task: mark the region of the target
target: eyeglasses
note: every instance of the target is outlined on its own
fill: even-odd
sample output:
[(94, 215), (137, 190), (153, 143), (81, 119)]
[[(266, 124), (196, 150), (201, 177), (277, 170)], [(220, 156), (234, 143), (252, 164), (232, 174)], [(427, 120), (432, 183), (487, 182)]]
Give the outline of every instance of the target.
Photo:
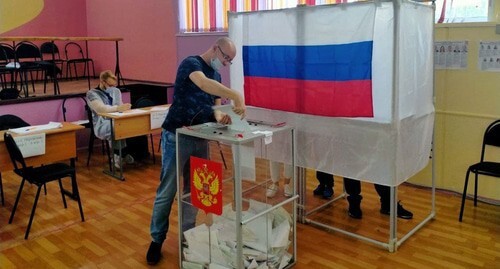
[(230, 65), (232, 64), (232, 60), (230, 56), (224, 53), (220, 47), (219, 45), (218, 48), (222, 55), (225, 61), (229, 63)]

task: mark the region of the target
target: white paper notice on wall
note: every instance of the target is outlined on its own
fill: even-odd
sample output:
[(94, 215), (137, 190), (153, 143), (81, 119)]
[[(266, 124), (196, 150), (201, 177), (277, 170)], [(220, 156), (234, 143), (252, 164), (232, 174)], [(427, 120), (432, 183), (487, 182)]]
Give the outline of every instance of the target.
[(14, 139), (19, 148), (24, 158), (41, 155), (44, 155), (46, 150), (46, 133), (40, 133), (38, 134), (18, 136), (14, 137)]
[(151, 110), (150, 115), (150, 117), (151, 129), (155, 129), (160, 128), (164, 121), (167, 115), (169, 110), (168, 109), (158, 110)]

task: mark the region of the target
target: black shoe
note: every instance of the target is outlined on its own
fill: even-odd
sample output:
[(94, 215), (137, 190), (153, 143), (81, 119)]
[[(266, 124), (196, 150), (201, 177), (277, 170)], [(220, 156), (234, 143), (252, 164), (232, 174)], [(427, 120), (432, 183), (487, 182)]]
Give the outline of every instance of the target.
[(356, 206), (352, 206), (350, 203), (348, 211), (348, 215), (352, 218), (357, 219), (361, 219), (362, 217), (362, 211), (359, 205), (359, 204)]
[(315, 190), (313, 190), (313, 194), (316, 195), (323, 195), (323, 193), (325, 189), (324, 185), (321, 185), (321, 184), (317, 186)]
[(333, 197), (334, 191), (332, 187), (325, 187), (323, 191), (322, 197), (325, 199), (329, 199)]
[(161, 249), (162, 245), (161, 243), (157, 243), (153, 241), (152, 241), (149, 247), (146, 258), (147, 258), (147, 263), (150, 265), (154, 265), (158, 263), (162, 255), (161, 254)]
[(362, 211), (360, 207), (360, 203), (362, 198), (361, 196), (351, 196), (353, 195), (349, 196), (348, 195), (347, 199), (349, 203), (348, 214), (351, 218), (357, 219), (361, 219), (362, 217)]
[[(404, 219), (412, 219), (413, 217), (413, 213), (403, 208), (403, 207), (398, 201), (397, 208), (397, 217)], [(386, 215), (390, 215), (390, 208), (381, 208), (379, 212)]]

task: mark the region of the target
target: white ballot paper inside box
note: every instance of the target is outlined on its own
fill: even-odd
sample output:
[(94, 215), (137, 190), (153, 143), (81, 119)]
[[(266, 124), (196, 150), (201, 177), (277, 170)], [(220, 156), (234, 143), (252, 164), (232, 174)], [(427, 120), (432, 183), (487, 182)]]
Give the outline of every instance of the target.
[(14, 139), (21, 152), (25, 158), (45, 154), (46, 144), (46, 133), (40, 133), (38, 134), (18, 136), (14, 137)]

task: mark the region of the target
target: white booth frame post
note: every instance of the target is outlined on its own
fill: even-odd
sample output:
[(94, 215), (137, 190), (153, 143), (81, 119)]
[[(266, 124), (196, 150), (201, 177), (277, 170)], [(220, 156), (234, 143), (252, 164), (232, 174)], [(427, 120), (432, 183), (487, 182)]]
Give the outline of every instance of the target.
[[(341, 195), (311, 210), (307, 211), (305, 207), (306, 199), (306, 174), (304, 168), (298, 168), (297, 175), (298, 175), (300, 196), (298, 210), (299, 208), (299, 220), (304, 223), (310, 223), (332, 231), (338, 232), (385, 248), (390, 252), (394, 252), (411, 236), (431, 220), (435, 218), (435, 172), (434, 143), (432, 143), (431, 153), (430, 157), (431, 161), (431, 210), (427, 216), (413, 228), (399, 239), (397, 236), (397, 186), (390, 186), (390, 215), (389, 222), (390, 222), (388, 242), (383, 242), (361, 235), (354, 233), (316, 221), (307, 218), (307, 216), (320, 210), (330, 204), (346, 196), (345, 192)], [(392, 83), (393, 87), (393, 97), (395, 101), (392, 102), (392, 125), (399, 125), (399, 121), (393, 119), (397, 118), (399, 106), (398, 88), (399, 69), (395, 67), (399, 67), (399, 47), (400, 15), (400, 7), (402, 0), (392, 0), (394, 7), (394, 15), (395, 21), (394, 26), (393, 57), (393, 79)], [(435, 132), (433, 132), (432, 137), (435, 141)], [(435, 12), (435, 6), (433, 1), (434, 10)]]

